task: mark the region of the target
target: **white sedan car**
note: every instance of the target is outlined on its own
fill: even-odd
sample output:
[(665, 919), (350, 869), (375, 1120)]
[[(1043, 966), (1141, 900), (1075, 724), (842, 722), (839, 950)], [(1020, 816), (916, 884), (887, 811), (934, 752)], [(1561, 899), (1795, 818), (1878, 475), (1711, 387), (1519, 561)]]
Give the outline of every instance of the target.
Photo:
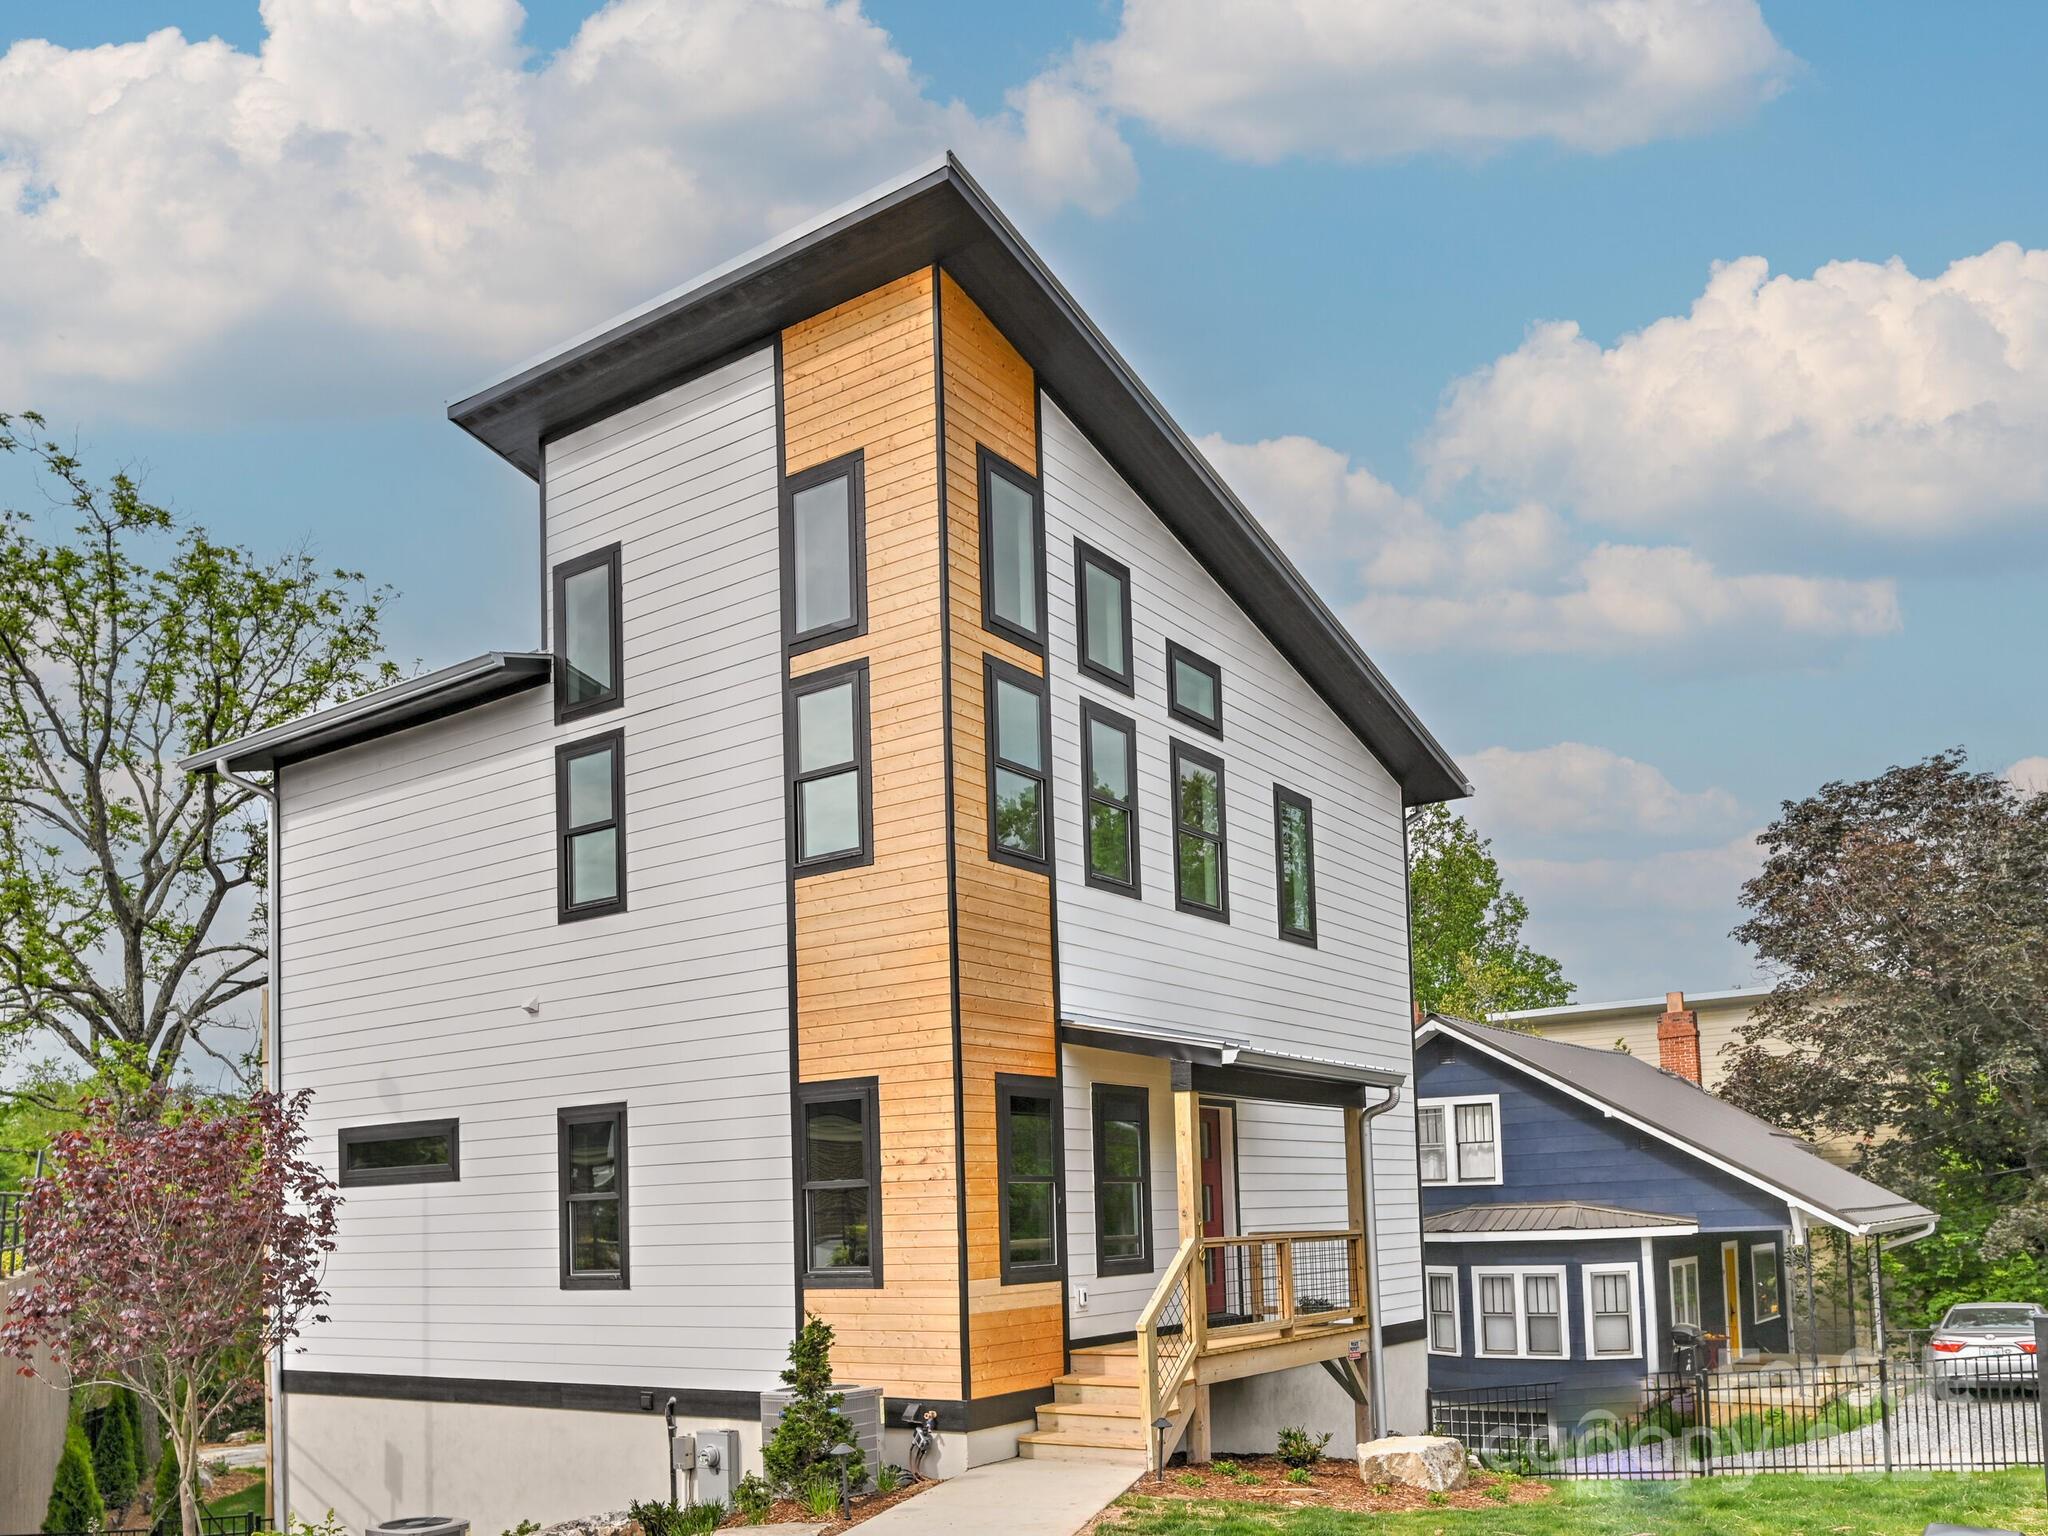
[(1928, 1358), (1932, 1380), (1953, 1393), (1979, 1388), (2038, 1388), (2040, 1370), (2034, 1322), (2048, 1313), (2037, 1303), (1963, 1303), (1951, 1307), (1928, 1342)]

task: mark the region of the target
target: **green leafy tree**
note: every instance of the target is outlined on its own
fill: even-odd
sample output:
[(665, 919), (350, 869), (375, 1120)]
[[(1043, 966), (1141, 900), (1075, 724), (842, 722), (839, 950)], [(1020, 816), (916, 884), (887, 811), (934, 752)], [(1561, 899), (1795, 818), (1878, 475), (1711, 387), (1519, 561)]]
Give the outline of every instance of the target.
[(105, 1506), (95, 1482), (91, 1449), (83, 1427), (74, 1420), (67, 1431), (65, 1443), (58, 1462), (42, 1528), (45, 1533), (72, 1533), (96, 1530), (104, 1520)]
[(92, 1421), (91, 1446), (95, 1482), (106, 1506), (115, 1511), (124, 1510), (133, 1500), (139, 1479), (137, 1450), (131, 1418), (124, 1399), (131, 1395), (118, 1387)]
[(831, 1448), (839, 1443), (856, 1447), (845, 1468), (849, 1488), (865, 1486), (867, 1469), (850, 1420), (843, 1414), (844, 1394), (832, 1391), (831, 1349), (835, 1331), (817, 1315), (809, 1315), (788, 1353), (788, 1365), (780, 1377), (792, 1394), (763, 1450), (763, 1468), (772, 1486), (799, 1497), (813, 1476), (832, 1467)]
[(201, 1024), (263, 984), (267, 966), (261, 923), (266, 847), (256, 793), (218, 776), (181, 773), (178, 760), (362, 691), (396, 672), (378, 657), (385, 591), (365, 589), (358, 573), (322, 570), (304, 550), (267, 560), (178, 523), (124, 472), (97, 480), (77, 457), (47, 437), (41, 416), (0, 414), (0, 455), (25, 458), (72, 526), (68, 534), (46, 538), (37, 517), (0, 509), (0, 1049), (31, 1036), (56, 1039), (97, 1072), (112, 1059), (147, 1083), (166, 1081)]
[(1441, 805), (1426, 805), (1411, 812), (1407, 821), (1414, 999), (1421, 1009), (1483, 1020), (1490, 1012), (1561, 1005), (1570, 1001), (1575, 988), (1564, 979), (1560, 962), (1525, 945), (1520, 934), (1529, 914), (1526, 902), (1506, 888), (1489, 840), (1479, 837), (1470, 824)]
[(1766, 862), (1742, 892), (1749, 917), (1734, 931), (1782, 978), (1746, 1027), (1723, 1092), (1765, 1118), (1815, 1136), (1857, 1141), (1864, 1171), (1942, 1214), (1942, 1230), (1894, 1252), (1895, 1311), (1902, 1323), (1928, 1323), (1949, 1300), (2048, 1299), (2048, 795), (2027, 796), (2001, 777), (1969, 770), (1959, 748), (1860, 782), (1830, 782), (1804, 800), (1786, 803), (1761, 839)]

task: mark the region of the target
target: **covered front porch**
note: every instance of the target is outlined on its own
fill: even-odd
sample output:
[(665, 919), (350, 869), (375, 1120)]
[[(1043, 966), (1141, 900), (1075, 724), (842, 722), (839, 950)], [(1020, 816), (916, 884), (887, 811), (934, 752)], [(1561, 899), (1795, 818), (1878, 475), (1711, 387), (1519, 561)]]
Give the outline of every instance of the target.
[[(1123, 1088), (1117, 1077), (1150, 1083), (1159, 1124), (1148, 1129), (1157, 1187), (1151, 1199), (1153, 1260), (1122, 1283), (1137, 1309), (1129, 1330), (1091, 1338), (1077, 1314), (1070, 1368), (1019, 1449), (1026, 1455), (1066, 1454), (1082, 1443), (1141, 1455), (1150, 1467), (1183, 1443), (1190, 1461), (1209, 1460), (1216, 1418), (1213, 1388), (1244, 1379), (1319, 1365), (1351, 1401), (1350, 1433), (1369, 1439), (1386, 1417), (1380, 1343), (1372, 1312), (1378, 1277), (1369, 1218), (1375, 1188), (1368, 1127), (1402, 1100), (1403, 1074), (1363, 1065), (1118, 1025), (1067, 1021), (1062, 1044), (1091, 1069), (1087, 1103), (1098, 1121)], [(1099, 1162), (1096, 1179), (1075, 1181), (1078, 1199), (1094, 1191), (1095, 1269), (1115, 1275), (1120, 1201), (1103, 1181), (1124, 1171), (1112, 1125), (1095, 1124), (1069, 1145), (1088, 1144)]]

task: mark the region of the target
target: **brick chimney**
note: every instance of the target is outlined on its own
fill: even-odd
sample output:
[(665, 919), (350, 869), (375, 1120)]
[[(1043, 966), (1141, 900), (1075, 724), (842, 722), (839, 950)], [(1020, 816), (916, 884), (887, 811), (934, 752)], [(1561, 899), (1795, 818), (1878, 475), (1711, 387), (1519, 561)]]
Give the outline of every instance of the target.
[(1702, 1083), (1699, 1031), (1696, 1011), (1687, 1007), (1683, 991), (1667, 992), (1665, 1012), (1658, 1019), (1659, 1064), (1662, 1069), (1698, 1084)]

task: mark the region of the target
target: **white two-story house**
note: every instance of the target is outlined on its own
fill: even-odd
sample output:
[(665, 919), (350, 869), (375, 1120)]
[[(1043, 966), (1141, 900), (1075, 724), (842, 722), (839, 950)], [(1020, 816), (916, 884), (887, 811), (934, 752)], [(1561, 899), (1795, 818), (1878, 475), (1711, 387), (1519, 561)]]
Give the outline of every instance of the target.
[(283, 1502), (357, 1523), (430, 1506), (494, 1530), (666, 1493), (661, 1410), (674, 1397), (685, 1427), (741, 1426), (752, 1456), (760, 1405), (806, 1312), (832, 1322), (839, 1379), (938, 1410), (944, 1469), (1012, 1455), (1147, 1458), (1158, 1416), (1189, 1452), (1270, 1450), (1279, 1424), (1421, 1430), (1426, 1374), (1402, 810), (1468, 792), (1458, 768), (976, 183), (950, 157), (551, 353), (452, 406), (451, 419), (537, 485), (541, 642), (484, 655), (208, 754), (190, 768), (275, 776), (276, 1084), (313, 1091), (315, 1143), (348, 1197), (328, 1278), (333, 1306), (281, 1371)]

